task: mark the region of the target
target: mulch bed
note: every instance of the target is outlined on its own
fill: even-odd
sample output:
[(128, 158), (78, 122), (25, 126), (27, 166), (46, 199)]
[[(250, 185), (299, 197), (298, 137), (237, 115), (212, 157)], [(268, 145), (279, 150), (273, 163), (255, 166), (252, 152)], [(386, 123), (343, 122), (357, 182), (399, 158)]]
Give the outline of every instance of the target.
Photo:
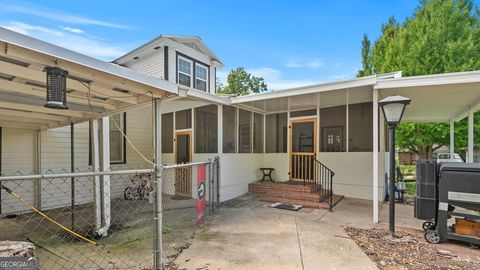
[[(401, 228), (397, 228), (395, 238), (390, 237), (388, 230), (381, 228), (364, 229), (348, 227), (344, 230), (370, 258), (375, 262), (380, 269), (388, 270), (405, 269), (473, 269), (471, 270), (480, 269), (480, 251), (474, 250), (468, 246), (455, 246), (452, 253), (452, 249), (446, 246), (451, 244), (434, 245), (426, 242), (421, 231)], [(470, 254), (466, 259), (464, 254)]]

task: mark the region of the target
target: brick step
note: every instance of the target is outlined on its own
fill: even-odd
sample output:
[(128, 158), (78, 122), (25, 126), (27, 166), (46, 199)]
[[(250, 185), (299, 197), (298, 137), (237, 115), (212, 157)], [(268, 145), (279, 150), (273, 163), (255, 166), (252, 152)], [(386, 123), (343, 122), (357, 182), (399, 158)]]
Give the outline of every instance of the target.
[(320, 200), (320, 195), (317, 191), (317, 193), (305, 192), (285, 191), (270, 191), (268, 192), (257, 195), (262, 196), (266, 196), (282, 198), (294, 200), (300, 200), (314, 202), (319, 202)]
[(249, 190), (261, 192), (266, 191), (274, 190), (291, 191), (308, 192), (312, 192), (312, 187), (307, 185), (308, 186), (298, 185), (287, 184), (275, 183), (270, 184), (260, 183), (252, 183), (250, 184), (249, 185)]

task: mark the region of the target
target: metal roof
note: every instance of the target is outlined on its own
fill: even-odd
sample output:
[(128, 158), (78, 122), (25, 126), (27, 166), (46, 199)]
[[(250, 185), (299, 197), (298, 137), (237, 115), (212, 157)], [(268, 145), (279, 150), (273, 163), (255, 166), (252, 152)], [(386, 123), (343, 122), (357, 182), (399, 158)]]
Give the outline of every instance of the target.
[[(2, 28), (0, 29), (0, 126), (16, 128), (35, 129), (45, 129), (62, 126), (120, 112), (149, 103), (154, 98), (166, 99), (178, 95), (178, 88), (176, 84), (150, 76), (110, 63), (87, 56), (43, 41)], [(46, 75), (42, 70), (47, 66), (56, 66), (68, 71), (67, 84), (67, 93), (68, 110), (49, 109), (44, 107), (46, 94), (45, 86), (46, 80)]]

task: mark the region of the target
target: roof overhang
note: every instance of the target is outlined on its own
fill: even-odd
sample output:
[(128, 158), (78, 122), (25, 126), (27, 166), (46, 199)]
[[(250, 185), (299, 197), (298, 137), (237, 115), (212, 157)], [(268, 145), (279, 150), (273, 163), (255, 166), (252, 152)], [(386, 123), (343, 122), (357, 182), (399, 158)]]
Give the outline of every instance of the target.
[[(120, 112), (134, 107), (141, 106), (155, 98), (166, 99), (178, 95), (178, 86), (173, 83), (136, 72), (132, 70), (71, 51), (61, 47), (2, 28), (0, 29), (0, 126), (33, 129), (44, 129), (62, 126)], [(68, 91), (67, 99), (69, 110), (50, 109), (44, 107), (46, 93), (45, 88), (46, 75), (42, 70), (47, 66), (56, 66), (68, 71), (67, 87)]]
[(379, 99), (393, 95), (399, 95), (411, 98), (412, 102), (406, 109), (402, 121), (429, 122), (438, 122), (457, 121), (467, 116), (469, 110), (480, 110), (480, 71), (466, 72), (450, 73), (420, 76), (402, 77), (400, 72), (388, 74), (383, 74), (350, 80), (327, 83), (238, 97), (231, 97), (231, 104), (249, 109), (267, 113), (326, 107), (365, 102), (371, 102), (373, 98), (373, 91), (379, 91)]
[(165, 35), (161, 35), (157, 37), (140, 46), (112, 61), (114, 63), (120, 64), (124, 64), (129, 61), (134, 57), (139, 56), (137, 55), (148, 53), (148, 51), (153, 51), (158, 46), (168, 45), (170, 43), (176, 42), (181, 44), (185, 43), (189, 43), (193, 44), (213, 61), (218, 64), (218, 67), (223, 67), (223, 63), (219, 59), (200, 37), (196, 36), (185, 36)]
[(477, 110), (480, 108), (480, 71), (472, 71), (470, 72), (462, 72), (420, 76), (406, 77), (388, 80), (377, 81), (374, 87), (379, 93), (380, 98), (392, 95), (399, 95), (411, 98), (412, 102), (406, 109), (402, 121), (412, 121), (437, 122), (458, 121), (465, 117), (470, 109)]

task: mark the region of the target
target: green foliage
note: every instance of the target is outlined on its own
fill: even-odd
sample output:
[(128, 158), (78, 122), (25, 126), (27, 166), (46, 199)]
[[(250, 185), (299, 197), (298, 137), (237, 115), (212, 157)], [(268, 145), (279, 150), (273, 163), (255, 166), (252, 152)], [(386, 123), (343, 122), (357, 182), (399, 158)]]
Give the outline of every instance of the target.
[(162, 234), (167, 234), (171, 232), (172, 232), (172, 228), (168, 226), (163, 226), (162, 229)]
[(414, 182), (407, 182), (405, 183), (406, 187), (406, 193), (411, 196), (415, 196), (416, 194), (416, 183)]
[[(471, 0), (423, 0), (415, 11), (413, 15), (400, 24), (392, 17), (382, 27), (382, 34), (374, 43), (369, 57), (363, 56), (366, 50), (364, 42), (362, 42), (362, 61), (369, 58), (371, 63), (362, 65), (365, 67), (371, 65), (375, 74), (385, 73), (402, 70), (402, 76), (411, 76), (476, 70), (480, 69), (480, 13)], [(424, 158), (431, 158), (432, 151), (442, 146), (449, 144), (449, 125), (442, 123), (400, 123), (397, 134), (397, 143), (400, 148), (408, 149)], [(455, 130), (456, 138), (456, 151), (461, 152), (466, 146), (467, 131), (466, 120), (456, 124)], [(477, 116), (476, 125), (480, 127)], [(365, 76), (359, 72), (358, 76)]]
[(263, 78), (254, 76), (246, 71), (243, 67), (238, 67), (230, 72), (227, 78), (227, 86), (223, 86), (217, 79), (217, 93), (224, 94), (231, 94), (236, 96), (247, 95), (253, 93), (258, 93), (262, 92), (267, 91), (267, 84), (265, 83)]
[(448, 124), (442, 123), (420, 123), (404, 122), (397, 127), (396, 134), (396, 145), (401, 149), (407, 149), (419, 155), (421, 159), (428, 159), (432, 158), (433, 151), (437, 150), (440, 147), (449, 143), (449, 128)]
[(362, 42), (362, 53), (361, 51), (362, 57), (362, 69), (358, 71), (357, 76), (358, 77), (360, 77), (369, 76), (373, 74), (373, 68), (371, 59), (371, 54), (370, 50), (371, 48), (371, 44), (370, 40), (366, 34), (364, 34)]
[(401, 173), (405, 176), (415, 175), (416, 171), (416, 165), (400, 165), (400, 169)]
[(451, 1), (441, 0), (423, 1), (412, 16), (400, 26), (392, 17), (382, 29), (382, 36), (374, 45), (372, 63), (376, 73), (383, 73), (402, 70), (404, 76), (409, 76), (475, 70), (480, 68), (480, 23), (479, 16), (474, 11), (472, 1), (468, 0)]

